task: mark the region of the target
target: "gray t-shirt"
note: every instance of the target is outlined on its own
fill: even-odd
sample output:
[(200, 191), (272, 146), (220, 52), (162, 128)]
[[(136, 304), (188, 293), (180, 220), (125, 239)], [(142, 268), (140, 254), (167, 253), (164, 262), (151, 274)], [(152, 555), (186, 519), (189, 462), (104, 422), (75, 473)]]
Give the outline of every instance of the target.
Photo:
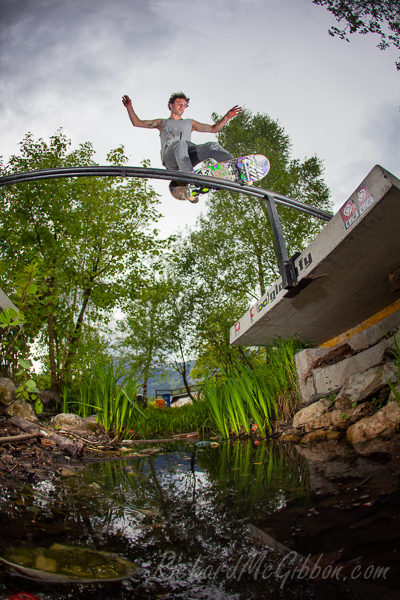
[(162, 129), (160, 133), (161, 147), (161, 158), (162, 162), (167, 147), (173, 142), (181, 140), (187, 141), (191, 141), (192, 119), (164, 119), (162, 122)]

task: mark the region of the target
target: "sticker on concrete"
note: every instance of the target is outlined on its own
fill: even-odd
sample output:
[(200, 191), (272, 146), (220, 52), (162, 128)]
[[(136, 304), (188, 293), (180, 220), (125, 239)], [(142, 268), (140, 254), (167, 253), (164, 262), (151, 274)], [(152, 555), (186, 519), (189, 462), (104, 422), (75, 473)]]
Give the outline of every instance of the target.
[(374, 199), (370, 191), (366, 186), (362, 186), (357, 192), (357, 196), (355, 200), (348, 200), (343, 206), (340, 210), (341, 215), (346, 229), (349, 229), (360, 216), (374, 203)]
[(296, 276), (298, 277), (300, 276), (302, 271), (308, 268), (312, 263), (312, 255), (309, 251), (308, 255), (303, 257), (298, 260), (298, 264), (296, 265), (295, 266)]
[(266, 306), (274, 302), (277, 298), (280, 292), (284, 289), (282, 281), (280, 281), (279, 284), (280, 285), (276, 284), (266, 292), (266, 294), (264, 300), (257, 305), (257, 311), (258, 313), (262, 311)]

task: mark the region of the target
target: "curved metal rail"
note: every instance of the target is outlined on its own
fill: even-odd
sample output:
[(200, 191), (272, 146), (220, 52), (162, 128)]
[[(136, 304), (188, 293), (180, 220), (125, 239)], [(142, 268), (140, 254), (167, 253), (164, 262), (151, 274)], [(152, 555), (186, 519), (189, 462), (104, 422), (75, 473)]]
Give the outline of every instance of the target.
[(19, 183), (71, 177), (102, 177), (109, 176), (113, 177), (158, 179), (163, 180), (178, 180), (187, 183), (204, 185), (214, 190), (227, 190), (245, 194), (259, 199), (265, 213), (264, 199), (273, 232), (279, 266), (282, 277), (283, 287), (292, 289), (296, 287), (297, 279), (293, 259), (289, 258), (287, 252), (278, 213), (276, 209), (276, 204), (284, 205), (324, 221), (330, 221), (333, 215), (328, 212), (268, 190), (235, 182), (227, 181), (212, 177), (161, 169), (142, 167), (102, 166), (89, 166), (85, 167), (77, 167), (46, 169), (8, 175), (0, 177), (0, 187)]
[(60, 178), (75, 177), (104, 176), (148, 178), (166, 180), (177, 180), (189, 183), (207, 184), (210, 188), (218, 190), (223, 189), (243, 193), (247, 195), (260, 198), (273, 197), (276, 203), (285, 205), (328, 222), (333, 216), (327, 212), (293, 199), (288, 198), (280, 194), (252, 186), (243, 185), (239, 183), (222, 180), (212, 177), (198, 175), (190, 173), (179, 172), (179, 179), (176, 171), (161, 169), (137, 167), (103, 166), (89, 166), (87, 167), (78, 167), (47, 169), (14, 174), (0, 177), (0, 187), (23, 182)]

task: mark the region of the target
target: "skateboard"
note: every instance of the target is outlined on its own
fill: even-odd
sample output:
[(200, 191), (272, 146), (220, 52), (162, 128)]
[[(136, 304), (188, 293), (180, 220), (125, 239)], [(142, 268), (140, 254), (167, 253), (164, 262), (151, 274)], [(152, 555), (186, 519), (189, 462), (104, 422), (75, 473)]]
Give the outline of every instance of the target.
[[(264, 155), (258, 154), (252, 154), (227, 161), (214, 164), (194, 170), (193, 173), (197, 175), (208, 176), (249, 185), (264, 178), (269, 171), (270, 167), (269, 161)], [(204, 185), (188, 184), (184, 182), (176, 180), (170, 182), (169, 187), (171, 195), (178, 200), (188, 200), (193, 203), (198, 202), (200, 194), (209, 192), (211, 188)]]

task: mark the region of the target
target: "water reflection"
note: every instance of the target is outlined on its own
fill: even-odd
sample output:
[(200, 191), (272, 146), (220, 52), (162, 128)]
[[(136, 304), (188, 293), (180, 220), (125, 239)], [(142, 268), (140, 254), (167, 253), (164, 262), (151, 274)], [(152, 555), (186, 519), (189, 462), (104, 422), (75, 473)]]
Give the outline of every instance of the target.
[[(249, 534), (248, 521), (275, 512), (290, 503), (306, 506), (309, 502), (307, 461), (292, 448), (280, 447), (264, 442), (256, 446), (248, 441), (221, 445), (217, 448), (197, 448), (193, 445), (162, 449), (158, 454), (93, 464), (74, 476), (65, 478), (54, 477), (52, 481), (3, 490), (0, 501), (1, 553), (8, 546), (22, 545), (47, 547), (56, 542), (117, 553), (145, 568), (143, 574), (111, 587), (103, 584), (100, 596), (98, 588), (77, 586), (54, 589), (49, 585), (26, 583), (10, 579), (5, 573), (0, 575), (0, 593), (13, 592), (22, 588), (36, 594), (43, 600), (57, 598), (181, 598), (246, 599), (292, 597), (312, 597), (312, 585), (304, 582), (287, 582), (283, 590), (276, 574), (280, 557), (273, 552), (255, 547)], [(251, 566), (261, 560), (265, 570), (268, 566), (268, 583), (256, 576)]]

